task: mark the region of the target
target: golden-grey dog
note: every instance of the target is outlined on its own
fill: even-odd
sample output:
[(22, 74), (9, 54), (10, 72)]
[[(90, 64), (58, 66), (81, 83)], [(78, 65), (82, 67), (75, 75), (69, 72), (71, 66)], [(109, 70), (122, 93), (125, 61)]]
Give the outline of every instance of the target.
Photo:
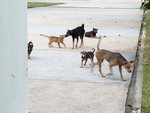
[(118, 65), (120, 74), (121, 76), (122, 81), (126, 81), (127, 80), (123, 77), (122, 72), (122, 65), (130, 74), (131, 72), (131, 63), (133, 63), (133, 61), (129, 61), (124, 58), (120, 53), (113, 52), (103, 49), (99, 49), (99, 45), (101, 40), (101, 37), (100, 37), (98, 42), (97, 47), (96, 57), (98, 62), (96, 63), (95, 64), (95, 65), (99, 65), (99, 71), (103, 78), (104, 77), (106, 76), (104, 75), (103, 74), (101, 70), (101, 65), (104, 59), (107, 61), (108, 61), (110, 69), (110, 73), (106, 75), (113, 75), (112, 67)]
[(64, 46), (65, 47), (66, 47), (63, 41), (64, 41), (65, 35), (60, 35), (59, 37), (55, 36), (48, 36), (43, 34), (39, 34), (42, 36), (47, 37), (49, 38), (49, 42), (48, 43), (49, 47), (53, 47), (52, 44), (54, 42), (56, 42), (58, 44), (59, 48), (61, 48), (60, 44), (61, 42)]
[(88, 59), (92, 60), (91, 61), (91, 64), (95, 63), (93, 62), (94, 58), (94, 54), (95, 50), (96, 49), (92, 48), (93, 51), (81, 51), (81, 67), (83, 67), (83, 61), (84, 63), (84, 67), (86, 64)]

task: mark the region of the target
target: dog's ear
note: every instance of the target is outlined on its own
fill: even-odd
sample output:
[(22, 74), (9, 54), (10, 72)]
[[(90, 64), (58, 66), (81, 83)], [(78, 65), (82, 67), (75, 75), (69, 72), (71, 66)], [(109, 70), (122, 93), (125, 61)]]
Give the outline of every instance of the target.
[(122, 63), (125, 65), (129, 63), (132, 64), (130, 63), (134, 63), (134, 61), (126, 61)]
[(59, 36), (64, 38), (65, 36), (66, 35), (61, 35)]
[(123, 65), (125, 65), (129, 62), (125, 61), (124, 60)]
[(74, 31), (67, 29), (68, 34), (69, 33), (72, 33)]

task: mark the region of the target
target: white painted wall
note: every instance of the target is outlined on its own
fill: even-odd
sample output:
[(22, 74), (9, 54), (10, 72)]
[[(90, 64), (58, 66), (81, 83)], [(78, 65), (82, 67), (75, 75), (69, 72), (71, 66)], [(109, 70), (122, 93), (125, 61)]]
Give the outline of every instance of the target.
[(27, 21), (26, 12), (26, 0), (1, 0), (0, 3), (0, 113), (27, 113), (27, 56), (27, 26), (26, 19)]

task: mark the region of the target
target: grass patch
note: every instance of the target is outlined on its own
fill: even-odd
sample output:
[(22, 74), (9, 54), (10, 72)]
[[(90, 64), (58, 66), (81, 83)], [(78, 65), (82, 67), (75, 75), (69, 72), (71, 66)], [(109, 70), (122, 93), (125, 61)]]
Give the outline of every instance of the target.
[(150, 10), (148, 10), (147, 13), (147, 19), (145, 27), (146, 31), (146, 37), (144, 41), (145, 41), (144, 46), (144, 74), (143, 72), (144, 76), (143, 82), (142, 97), (142, 113), (150, 113)]
[(28, 8), (40, 7), (49, 6), (61, 4), (62, 3), (49, 3), (37, 2), (28, 2)]

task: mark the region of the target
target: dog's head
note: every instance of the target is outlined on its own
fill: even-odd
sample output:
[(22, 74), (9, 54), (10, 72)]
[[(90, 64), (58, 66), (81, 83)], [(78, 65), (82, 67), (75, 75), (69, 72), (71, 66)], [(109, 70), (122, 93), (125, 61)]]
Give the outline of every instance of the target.
[(135, 61), (125, 61), (123, 64), (124, 68), (130, 73), (132, 72), (131, 69), (131, 64)]
[(85, 58), (87, 54), (87, 52), (85, 51), (81, 51), (80, 54), (81, 54), (81, 58)]
[(94, 28), (93, 27), (93, 32), (97, 33), (98, 31), (98, 29)]
[(65, 38), (66, 35), (60, 35), (61, 38)]
[(28, 50), (32, 50), (32, 49), (34, 46), (31, 40), (28, 44)]
[(71, 35), (72, 34), (72, 30), (67, 30), (65, 37), (67, 37)]

